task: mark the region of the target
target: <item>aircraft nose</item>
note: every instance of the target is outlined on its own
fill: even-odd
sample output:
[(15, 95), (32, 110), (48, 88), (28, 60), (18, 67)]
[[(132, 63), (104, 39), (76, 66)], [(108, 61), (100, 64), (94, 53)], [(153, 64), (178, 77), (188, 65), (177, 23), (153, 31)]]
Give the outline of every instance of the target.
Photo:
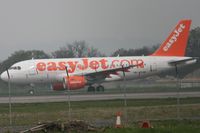
[(8, 80), (8, 76), (6, 71), (5, 71), (0, 75), (2, 76), (0, 76), (2, 80), (7, 82)]

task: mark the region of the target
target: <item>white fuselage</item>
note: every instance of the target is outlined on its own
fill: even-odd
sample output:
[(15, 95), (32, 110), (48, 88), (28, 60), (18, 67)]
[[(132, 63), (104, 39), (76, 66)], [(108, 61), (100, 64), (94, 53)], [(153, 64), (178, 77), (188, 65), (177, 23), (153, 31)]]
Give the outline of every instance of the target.
[[(174, 61), (188, 59), (192, 57), (176, 57), (168, 56), (170, 57), (158, 56), (131, 56), (129, 57), (110, 57), (88, 58), (74, 58), (52, 59), (38, 59), (30, 60), (19, 62), (15, 64), (8, 70), (10, 77), (10, 82), (15, 83), (25, 84), (36, 83), (55, 83), (63, 81), (63, 77), (67, 77), (66, 70), (66, 65), (69, 75), (83, 75), (91, 73), (99, 72), (99, 71), (112, 69), (119, 68), (123, 66), (128, 66), (132, 65), (136, 66), (125, 71), (126, 79), (137, 79), (157, 74), (163, 72), (176, 69), (175, 67), (169, 64), (170, 61)], [(123, 79), (123, 73), (124, 72), (120, 71), (113, 74), (111, 74), (102, 81), (101, 82), (119, 80)], [(8, 81), (7, 71), (5, 71), (1, 76), (2, 80)], [(182, 66), (193, 64), (197, 61), (188, 61)]]
[(167, 72), (171, 70), (175, 70), (177, 67), (181, 67), (196, 63), (198, 61), (194, 58), (190, 57), (184, 57), (191, 23), (191, 20), (185, 19), (187, 20), (180, 20), (179, 22), (167, 38), (161, 45), (152, 55), (148, 56), (140, 56), (118, 57), (111, 57), (89, 58), (76, 58), (54, 59), (47, 59), (29, 60), (20, 62), (13, 65), (9, 70), (2, 73), (0, 78), (5, 81), (9, 81), (13, 83), (20, 83), (24, 84), (37, 83), (49, 83), (54, 84), (54, 89), (62, 88), (62, 82), (64, 88), (77, 89), (84, 87), (86, 85), (91, 85), (95, 83), (101, 83), (107, 81), (122, 80), (125, 74), (126, 79), (137, 79), (149, 76), (158, 74), (163, 72)]

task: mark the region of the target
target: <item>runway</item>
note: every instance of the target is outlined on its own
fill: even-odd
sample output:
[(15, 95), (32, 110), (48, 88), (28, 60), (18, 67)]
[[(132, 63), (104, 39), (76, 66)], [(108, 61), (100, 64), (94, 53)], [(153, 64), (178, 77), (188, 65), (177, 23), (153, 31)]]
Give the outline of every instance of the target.
[[(51, 102), (61, 102), (68, 101), (68, 96), (66, 95), (56, 95), (54, 96), (23, 96), (11, 97), (11, 102), (14, 103), (34, 103)], [(71, 95), (70, 98), (71, 101), (86, 101), (105, 100), (109, 100), (120, 99), (124, 99), (124, 94), (120, 93), (122, 94), (89, 94), (75, 95)], [(161, 92), (157, 93), (130, 93), (126, 94), (126, 98), (129, 99), (148, 99), (171, 98), (176, 98), (177, 96), (177, 92)], [(180, 92), (179, 95), (180, 98), (193, 97), (200, 97), (200, 91), (198, 92)], [(0, 97), (0, 103), (9, 103), (9, 97)]]

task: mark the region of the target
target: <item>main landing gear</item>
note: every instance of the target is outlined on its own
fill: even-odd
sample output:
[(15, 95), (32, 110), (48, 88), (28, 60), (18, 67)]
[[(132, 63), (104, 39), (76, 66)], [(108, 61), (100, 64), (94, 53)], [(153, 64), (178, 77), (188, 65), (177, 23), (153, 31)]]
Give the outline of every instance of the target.
[(96, 92), (94, 91), (99, 92), (104, 92), (104, 87), (101, 85), (97, 86), (96, 88), (93, 86), (89, 86), (88, 88), (88, 92)]

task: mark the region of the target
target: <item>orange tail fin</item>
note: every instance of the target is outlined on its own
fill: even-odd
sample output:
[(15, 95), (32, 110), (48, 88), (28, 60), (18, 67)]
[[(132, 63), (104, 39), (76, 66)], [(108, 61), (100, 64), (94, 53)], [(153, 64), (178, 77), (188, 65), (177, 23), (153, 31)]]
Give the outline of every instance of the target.
[(191, 20), (181, 20), (177, 25), (175, 28), (168, 37), (162, 44), (151, 56), (184, 56), (187, 44), (188, 38), (191, 22)]

